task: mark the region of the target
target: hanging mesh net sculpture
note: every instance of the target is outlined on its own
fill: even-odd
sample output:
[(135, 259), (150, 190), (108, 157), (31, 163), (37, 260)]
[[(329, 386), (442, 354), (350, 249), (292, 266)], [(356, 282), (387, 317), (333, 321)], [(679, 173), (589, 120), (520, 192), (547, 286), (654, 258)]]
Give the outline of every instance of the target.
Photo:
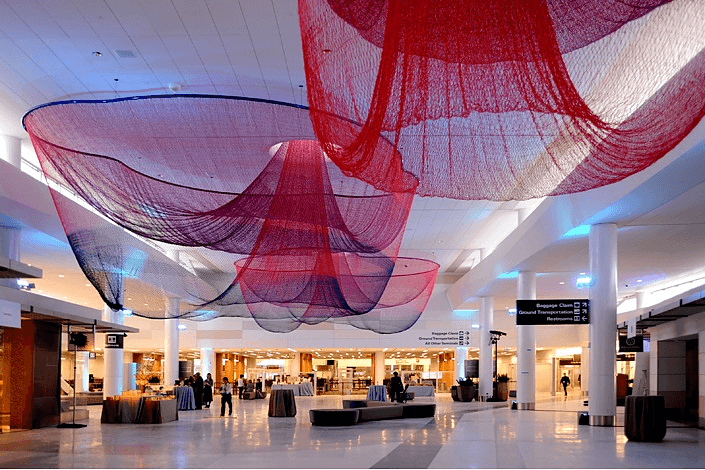
[[(185, 297), (190, 304), (181, 315), (194, 319), (208, 319), (224, 315), (251, 316), (268, 331), (290, 331), (303, 323), (314, 324), (330, 319), (385, 333), (399, 332), (415, 323), (426, 304), (437, 276), (438, 264), (423, 260), (397, 257), (414, 191), (384, 192), (339, 171), (314, 140), (307, 109), (278, 103), (232, 98), (183, 95), (93, 102), (68, 102), (37, 108), (26, 115), (24, 121), (46, 175), (71, 188), (103, 216), (130, 231), (150, 239), (179, 246), (206, 249), (221, 257), (230, 255), (236, 276), (230, 286), (215, 295), (198, 280), (162, 290)], [(84, 272), (111, 307), (126, 306), (142, 317), (163, 318), (167, 314), (124, 302), (117, 295), (132, 262), (125, 243), (106, 242), (99, 228), (89, 226), (54, 199), (72, 247)], [(351, 316), (366, 318), (349, 322)], [(163, 277), (152, 272), (151, 279)]]
[[(578, 192), (616, 182), (651, 165), (681, 141), (702, 118), (705, 108), (705, 3), (691, 0), (646, 0), (638, 2), (620, 0), (298, 0), (309, 100), (314, 129), (326, 152), (344, 172), (386, 191), (406, 191), (418, 182), (418, 194), (463, 199), (516, 200)], [(365, 123), (361, 128), (351, 125), (350, 121)]]

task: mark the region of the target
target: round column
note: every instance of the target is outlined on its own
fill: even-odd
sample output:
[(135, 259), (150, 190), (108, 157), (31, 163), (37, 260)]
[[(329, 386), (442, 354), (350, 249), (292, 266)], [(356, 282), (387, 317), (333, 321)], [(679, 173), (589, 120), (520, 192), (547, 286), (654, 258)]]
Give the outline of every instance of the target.
[(598, 224), (591, 227), (589, 235), (589, 252), (591, 281), (589, 290), (590, 310), (589, 399), (588, 409), (590, 426), (613, 426), (616, 413), (615, 374), (617, 322), (617, 224)]
[(215, 353), (212, 348), (201, 348), (200, 350), (201, 370), (201, 374), (204, 379), (207, 377), (207, 373), (211, 373), (211, 376), (215, 379)]
[[(104, 347), (104, 374), (103, 397), (118, 396), (122, 394), (124, 377), (124, 349), (120, 348), (112, 348)], [(123, 324), (124, 318), (120, 311), (115, 311), (105, 305), (103, 311), (103, 320), (113, 323)]]
[(76, 391), (80, 393), (81, 392), (89, 392), (89, 351), (76, 351)]
[(295, 381), (298, 377), (300, 373), (301, 368), (300, 367), (301, 355), (299, 352), (295, 352), (294, 355), (293, 359), (290, 360), (290, 374)]
[(461, 377), (465, 379), (465, 360), (467, 359), (467, 355), (468, 347), (459, 347), (455, 349), (455, 358), (454, 381), (454, 385)]
[(164, 341), (164, 382), (165, 386), (173, 386), (175, 381), (179, 379), (179, 319), (177, 318), (179, 314), (179, 298), (171, 297), (166, 299), (166, 314), (169, 319), (165, 320), (164, 325), (165, 330)]
[[(517, 325), (517, 408), (531, 410), (535, 409), (536, 393), (536, 374), (535, 325)], [(535, 272), (524, 271), (519, 273), (517, 288), (517, 298), (520, 300), (536, 300), (536, 277)]]
[(383, 381), (386, 373), (385, 368), (385, 355), (384, 351), (380, 350), (374, 352), (374, 369), (375, 385), (383, 385)]
[(489, 331), (493, 329), (493, 297), (481, 297), (480, 314), (480, 321), (479, 358), (479, 387), (478, 396), (488, 398), (492, 397), (493, 393), (493, 372), (494, 362)]

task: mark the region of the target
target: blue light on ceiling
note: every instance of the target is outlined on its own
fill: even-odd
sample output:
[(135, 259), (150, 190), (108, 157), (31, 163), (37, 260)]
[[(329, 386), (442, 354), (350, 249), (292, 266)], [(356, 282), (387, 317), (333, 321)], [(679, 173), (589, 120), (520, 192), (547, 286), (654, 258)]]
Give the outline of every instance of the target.
[(578, 288), (582, 288), (589, 287), (591, 283), (591, 277), (586, 275), (580, 275), (576, 280), (576, 287)]
[(518, 271), (512, 271), (510, 272), (506, 272), (498, 276), (498, 279), (517, 279), (519, 274)]
[(574, 238), (582, 237), (589, 235), (591, 225), (581, 225), (576, 227), (575, 227), (562, 235), (561, 239)]
[(453, 315), (457, 317), (469, 317), (478, 312), (478, 310), (476, 309), (464, 309), (460, 310), (453, 310)]

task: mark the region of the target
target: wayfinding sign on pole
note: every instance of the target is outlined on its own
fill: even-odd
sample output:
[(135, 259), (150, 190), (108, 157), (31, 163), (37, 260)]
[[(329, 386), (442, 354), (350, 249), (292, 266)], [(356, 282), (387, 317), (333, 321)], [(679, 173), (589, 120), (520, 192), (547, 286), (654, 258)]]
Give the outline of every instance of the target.
[(589, 299), (561, 299), (557, 300), (516, 300), (516, 325), (523, 325), (589, 324)]

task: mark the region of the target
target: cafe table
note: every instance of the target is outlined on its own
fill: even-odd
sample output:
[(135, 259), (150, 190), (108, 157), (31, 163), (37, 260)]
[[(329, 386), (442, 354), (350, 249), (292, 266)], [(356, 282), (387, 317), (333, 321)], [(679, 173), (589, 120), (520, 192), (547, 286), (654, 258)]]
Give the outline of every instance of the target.
[(289, 389), (271, 389), (268, 414), (269, 417), (292, 417), (296, 416), (296, 405), (293, 390)]

